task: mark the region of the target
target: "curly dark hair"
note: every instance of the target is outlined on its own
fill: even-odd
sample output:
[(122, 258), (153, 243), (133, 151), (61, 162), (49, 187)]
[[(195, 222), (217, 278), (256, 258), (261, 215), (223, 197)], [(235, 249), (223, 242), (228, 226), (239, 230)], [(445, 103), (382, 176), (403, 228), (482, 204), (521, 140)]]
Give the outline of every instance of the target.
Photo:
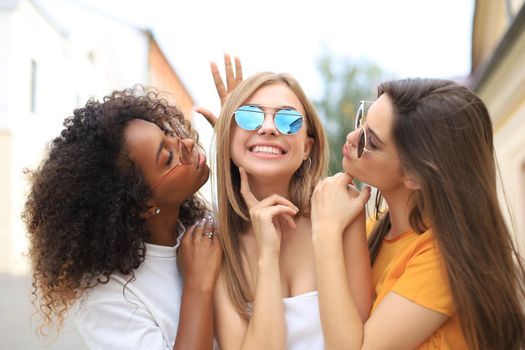
[[(172, 134), (174, 129), (180, 130), (198, 143), (198, 135), (177, 108), (170, 105), (155, 92), (134, 88), (114, 92), (99, 102), (91, 98), (84, 107), (74, 110), (73, 116), (66, 118), (61, 134), (50, 143), (47, 154), (36, 171), (26, 170), (31, 186), (22, 216), (27, 227), (33, 273), (32, 292), (37, 309), (43, 317), (43, 322), (38, 329), (41, 334), (54, 323), (59, 330), (63, 325), (65, 314), (77, 299), (88, 289), (100, 283), (107, 283), (111, 274), (117, 272), (134, 277), (134, 272), (145, 259), (145, 241), (149, 234), (141, 214), (147, 209), (146, 202), (152, 195), (140, 169), (130, 158), (125, 146), (124, 130), (131, 119), (142, 119), (156, 124), (167, 134)], [(198, 219), (206, 216), (208, 211), (204, 201), (195, 195), (184, 202), (180, 209), (179, 218), (184, 225), (191, 225)]]

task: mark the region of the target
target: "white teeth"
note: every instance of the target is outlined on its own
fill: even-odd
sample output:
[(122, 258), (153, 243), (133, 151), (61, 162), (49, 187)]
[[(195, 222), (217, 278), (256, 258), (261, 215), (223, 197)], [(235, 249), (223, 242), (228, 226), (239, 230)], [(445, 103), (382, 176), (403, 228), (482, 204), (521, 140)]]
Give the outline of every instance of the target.
[(278, 155), (283, 154), (283, 151), (280, 149), (276, 147), (266, 146), (255, 146), (250, 150), (254, 153), (260, 153), (267, 154)]

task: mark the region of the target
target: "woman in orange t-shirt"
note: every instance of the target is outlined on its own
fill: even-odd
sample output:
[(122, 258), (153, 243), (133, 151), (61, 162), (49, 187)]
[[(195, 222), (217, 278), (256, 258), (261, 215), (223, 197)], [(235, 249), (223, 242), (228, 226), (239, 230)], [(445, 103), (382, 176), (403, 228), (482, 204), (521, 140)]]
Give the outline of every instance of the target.
[[(369, 104), (361, 102), (356, 119), (356, 130), (349, 133), (343, 151), (343, 167), (345, 172), (324, 180), (317, 186), (312, 199), (312, 231), (316, 260), (321, 320), (327, 348), (348, 349), (521, 349), (525, 342), (525, 318), (522, 304), (525, 297), (524, 268), (504, 221), (497, 199), (496, 174), (491, 120), (484, 103), (470, 90), (451, 81), (432, 79), (406, 79), (380, 84), (377, 101)], [(360, 193), (351, 184), (354, 177), (378, 189), (378, 195), (386, 200), (386, 210), (381, 211), (381, 201), (376, 200), (376, 222), (369, 235), (374, 301), (370, 318), (363, 325), (348, 289), (341, 241), (345, 234), (365, 234), (364, 206), (370, 195), (368, 185)]]

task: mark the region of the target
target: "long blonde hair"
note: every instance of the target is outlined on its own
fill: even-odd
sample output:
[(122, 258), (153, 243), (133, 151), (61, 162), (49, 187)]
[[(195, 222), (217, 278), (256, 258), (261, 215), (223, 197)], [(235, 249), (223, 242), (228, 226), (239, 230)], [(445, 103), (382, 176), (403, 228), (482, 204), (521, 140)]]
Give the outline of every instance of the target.
[(298, 216), (309, 214), (310, 200), (314, 188), (318, 181), (326, 175), (328, 161), (327, 142), (324, 130), (313, 105), (304, 93), (298, 82), (290, 75), (265, 72), (257, 74), (242, 82), (232, 93), (223, 107), (218, 121), (215, 126), (216, 136), (217, 183), (218, 223), (221, 234), (221, 243), (224, 251), (223, 268), (227, 289), (231, 299), (238, 313), (245, 319), (250, 318), (249, 302), (253, 300), (246, 276), (243, 271), (241, 258), (243, 250), (238, 236), (249, 228), (249, 217), (248, 210), (240, 193), (240, 179), (238, 167), (231, 160), (230, 152), (231, 130), (233, 115), (236, 109), (262, 87), (275, 84), (283, 84), (292, 90), (302, 103), (305, 111), (305, 121), (308, 136), (314, 139), (314, 144), (310, 153), (311, 165), (306, 160), (297, 170), (290, 183), (290, 191), (291, 200), (299, 209)]

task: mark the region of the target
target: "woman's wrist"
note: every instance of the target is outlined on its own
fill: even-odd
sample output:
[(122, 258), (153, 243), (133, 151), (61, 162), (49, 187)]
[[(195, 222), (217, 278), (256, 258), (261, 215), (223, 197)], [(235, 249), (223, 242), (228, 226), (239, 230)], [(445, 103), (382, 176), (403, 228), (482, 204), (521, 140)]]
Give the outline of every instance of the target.
[(257, 246), (258, 258), (259, 262), (262, 259), (270, 261), (276, 259), (278, 260), (280, 256), (280, 246), (279, 242), (271, 242), (273, 243), (265, 242), (258, 242)]
[(334, 223), (328, 223), (316, 222), (312, 224), (312, 237), (314, 244), (320, 241), (324, 241), (328, 240), (332, 242), (338, 242), (342, 240), (344, 228)]
[(277, 264), (278, 267), (279, 261), (280, 253), (279, 251), (269, 250), (261, 250), (263, 251), (259, 251), (258, 266), (259, 268), (263, 268), (267, 266), (271, 266)]
[(184, 282), (184, 290), (191, 293), (201, 294), (203, 295), (208, 294), (211, 296), (213, 293), (214, 288), (216, 279), (205, 279), (207, 280), (201, 279), (196, 278), (194, 279), (189, 279)]
[(259, 264), (264, 263), (262, 264), (269, 263), (274, 263), (279, 261), (280, 253), (280, 251), (276, 250), (260, 250), (258, 256), (259, 256), (258, 260)]
[(342, 249), (343, 242), (342, 235), (342, 229), (340, 233), (338, 228), (325, 227), (322, 229), (313, 229), (312, 236), (312, 242), (315, 254), (322, 256), (332, 255), (337, 253), (339, 249)]

